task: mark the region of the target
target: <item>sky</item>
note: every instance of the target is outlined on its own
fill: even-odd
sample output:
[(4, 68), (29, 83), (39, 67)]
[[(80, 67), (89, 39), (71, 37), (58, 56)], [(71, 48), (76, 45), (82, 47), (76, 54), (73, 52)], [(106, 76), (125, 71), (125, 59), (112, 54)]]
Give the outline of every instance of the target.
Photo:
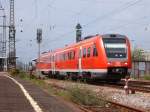
[[(75, 27), (79, 22), (82, 27), (82, 37), (90, 35), (114, 33), (126, 35), (130, 40), (133, 47), (137, 47), (141, 48), (145, 50), (150, 50), (150, 18), (150, 0), (15, 0), (15, 15), (16, 37), (16, 47), (17, 55), (18, 59), (24, 62), (28, 62), (34, 59), (38, 56), (38, 47), (36, 39), (36, 32), (37, 28), (42, 28), (43, 31), (41, 47), (41, 52), (52, 50), (63, 47), (72, 43), (75, 43)], [(5, 12), (7, 17), (7, 23), (9, 26), (9, 0), (0, 0), (0, 5), (5, 8)], [(1, 10), (0, 12), (1, 16), (3, 13)]]

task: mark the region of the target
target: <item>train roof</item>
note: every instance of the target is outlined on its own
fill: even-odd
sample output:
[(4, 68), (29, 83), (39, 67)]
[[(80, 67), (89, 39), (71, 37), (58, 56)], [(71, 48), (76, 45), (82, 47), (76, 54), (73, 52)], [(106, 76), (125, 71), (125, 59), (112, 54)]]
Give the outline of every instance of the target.
[(40, 57), (44, 57), (48, 56), (53, 52), (49, 51), (47, 52), (42, 52), (40, 55)]
[(46, 55), (50, 55), (50, 53), (55, 52), (55, 53), (61, 50), (69, 49), (73, 47), (80, 46), (78, 45), (86, 43), (92, 41), (93, 41), (100, 37), (103, 38), (126, 38), (126, 36), (125, 35), (115, 34), (105, 34), (101, 35), (99, 34), (95, 34), (97, 35), (93, 35), (85, 37), (84, 39), (77, 43), (74, 43), (66, 46), (62, 48), (59, 48), (51, 52), (49, 52), (42, 54), (41, 58), (42, 56), (45, 57)]
[(99, 36), (103, 38), (125, 38), (126, 36), (125, 35), (115, 34), (105, 34), (101, 35), (97, 34), (98, 35), (92, 35), (85, 37), (84, 38), (82, 41), (88, 39), (92, 38), (96, 36)]
[[(86, 43), (86, 42), (94, 40), (99, 37), (104, 38), (126, 38), (126, 36), (125, 35), (115, 34), (105, 34), (101, 35), (99, 34), (95, 34), (97, 35), (92, 35), (84, 37), (84, 39), (77, 43), (74, 43), (65, 47), (66, 48), (67, 48), (81, 44)], [(59, 48), (58, 50), (60, 50)]]
[(105, 34), (100, 36), (102, 36), (102, 38), (126, 38), (126, 36), (125, 35), (115, 34)]
[(60, 50), (69, 49), (73, 47), (79, 46), (81, 44), (87, 43), (87, 42), (96, 40), (97, 39), (99, 35), (95, 35), (95, 36), (90, 37), (92, 38), (85, 39), (77, 43), (74, 43), (64, 47), (64, 48), (57, 49), (53, 52), (56, 52)]

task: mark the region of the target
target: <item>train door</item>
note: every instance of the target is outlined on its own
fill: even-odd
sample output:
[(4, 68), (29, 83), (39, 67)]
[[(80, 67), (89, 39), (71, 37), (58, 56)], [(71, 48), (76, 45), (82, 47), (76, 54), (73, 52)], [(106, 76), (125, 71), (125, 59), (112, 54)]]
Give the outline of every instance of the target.
[(80, 77), (82, 74), (82, 46), (80, 46), (79, 50), (78, 63), (78, 70)]
[(52, 74), (55, 74), (55, 54), (53, 54), (52, 57), (52, 64), (51, 62), (52, 70)]

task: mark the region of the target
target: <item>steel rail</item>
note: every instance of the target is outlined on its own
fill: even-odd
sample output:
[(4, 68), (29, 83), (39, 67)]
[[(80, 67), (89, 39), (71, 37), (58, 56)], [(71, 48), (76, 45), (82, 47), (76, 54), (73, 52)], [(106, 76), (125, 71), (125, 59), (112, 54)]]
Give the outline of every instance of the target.
[[(143, 110), (137, 109), (137, 108), (126, 105), (124, 105), (119, 103), (113, 102), (115, 101), (106, 100), (106, 102), (112, 104), (110, 105), (114, 105), (116, 108), (119, 107), (121, 109), (127, 110), (123, 112), (131, 112), (129, 111), (134, 112), (146, 112)], [(97, 106), (82, 106), (79, 108), (85, 112), (98, 112), (93, 108), (101, 108)], [(52, 86), (56, 88), (64, 90), (68, 90), (68, 89), (64, 87), (60, 87), (59, 85), (55, 84), (49, 84)]]
[(137, 109), (137, 108), (125, 105), (111, 101), (106, 101), (116, 106), (118, 106), (122, 108), (124, 108), (130, 111), (135, 112), (146, 112), (140, 109)]

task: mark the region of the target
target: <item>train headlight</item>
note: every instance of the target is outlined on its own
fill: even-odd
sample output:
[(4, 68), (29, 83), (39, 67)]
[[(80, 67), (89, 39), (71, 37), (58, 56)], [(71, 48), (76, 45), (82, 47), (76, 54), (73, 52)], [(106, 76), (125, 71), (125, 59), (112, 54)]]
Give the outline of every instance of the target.
[(127, 65), (129, 63), (126, 62), (123, 64)]
[(106, 64), (110, 65), (112, 63), (109, 62)]

